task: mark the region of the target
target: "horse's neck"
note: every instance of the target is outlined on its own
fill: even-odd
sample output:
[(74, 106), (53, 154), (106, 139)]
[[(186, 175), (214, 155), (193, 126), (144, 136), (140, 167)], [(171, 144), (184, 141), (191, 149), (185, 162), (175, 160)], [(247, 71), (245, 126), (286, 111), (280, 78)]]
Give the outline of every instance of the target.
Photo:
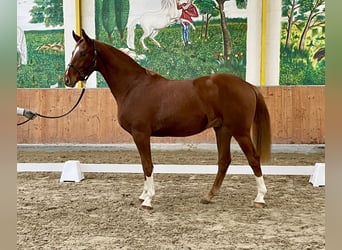
[(98, 64), (98, 70), (102, 75), (106, 81), (108, 86), (116, 99), (118, 101), (137, 83), (136, 79), (139, 77), (143, 77), (147, 74), (144, 68), (143, 68), (127, 55), (111, 46), (101, 42), (97, 42), (97, 51), (99, 59)]

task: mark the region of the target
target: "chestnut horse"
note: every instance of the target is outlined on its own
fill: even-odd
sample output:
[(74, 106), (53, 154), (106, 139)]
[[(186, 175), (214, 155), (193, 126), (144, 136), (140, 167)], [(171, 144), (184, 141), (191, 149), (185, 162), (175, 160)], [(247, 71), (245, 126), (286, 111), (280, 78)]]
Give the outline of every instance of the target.
[[(256, 178), (257, 188), (257, 195), (254, 201), (256, 206), (265, 205), (264, 197), (266, 190), (259, 161), (270, 159), (271, 134), (269, 113), (263, 97), (256, 87), (235, 76), (224, 74), (214, 74), (193, 79), (183, 80), (169, 80), (158, 74), (145, 69), (124, 53), (110, 45), (100, 41), (90, 39), (83, 29), (81, 38), (73, 32), (76, 45), (64, 76), (65, 85), (73, 88), (78, 81), (86, 80), (93, 71), (97, 71), (101, 73), (106, 81), (117, 103), (119, 123), (133, 138), (140, 155), (144, 174), (144, 189), (139, 198), (144, 208), (152, 208), (152, 199), (155, 194), (153, 178), (153, 166), (151, 155), (150, 136), (162, 136), (184, 137), (197, 134), (208, 128), (213, 128), (216, 136), (218, 153), (218, 171), (212, 187), (208, 194), (201, 199), (201, 203), (208, 203), (218, 193), (231, 161), (230, 147), (231, 137), (235, 138), (247, 158)], [(253, 142), (251, 136), (251, 129), (253, 133)]]

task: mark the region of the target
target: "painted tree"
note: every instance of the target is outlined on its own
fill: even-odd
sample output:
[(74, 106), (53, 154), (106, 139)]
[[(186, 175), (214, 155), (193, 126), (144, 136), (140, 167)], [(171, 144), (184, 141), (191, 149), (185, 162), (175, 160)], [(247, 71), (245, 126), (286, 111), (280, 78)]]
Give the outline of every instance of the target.
[(113, 41), (112, 34), (115, 28), (116, 23), (115, 20), (115, 0), (103, 0), (102, 7), (102, 23), (104, 28), (107, 33), (108, 38), (111, 42), (112, 39)]
[(61, 25), (63, 25), (63, 0), (34, 0), (34, 5), (30, 11), (31, 18), (30, 23), (44, 23), (46, 27), (52, 26), (53, 27)]
[(300, 0), (283, 0), (282, 7), (282, 16), (286, 17), (287, 19), (286, 36), (285, 47), (289, 48), (291, 44), (291, 41), (292, 29), (294, 25), (298, 19), (298, 15), (300, 6)]
[(247, 7), (247, 0), (236, 0), (236, 2), (237, 8), (242, 9), (246, 9)]
[[(215, 0), (217, 4), (220, 15), (220, 21), (223, 39), (223, 53), (225, 58), (227, 58), (231, 56), (232, 52), (232, 47), (231, 36), (228, 27), (224, 10), (224, 3), (230, 0)], [(247, 0), (236, 0), (237, 7), (242, 8), (246, 8), (247, 4)]]
[[(196, 5), (199, 10), (200, 14), (202, 17), (201, 34), (201, 38), (203, 37), (206, 39), (208, 39), (208, 33), (209, 23), (212, 17), (215, 17), (219, 15), (219, 12), (216, 3), (212, 0), (196, 0)], [(205, 29), (204, 27), (205, 24)]]
[(129, 12), (129, 1), (125, 0), (116, 0), (115, 3), (115, 16), (116, 24), (118, 31), (119, 31), (121, 40), (125, 39), (124, 38), (124, 31), (125, 31), (128, 20)]
[(98, 39), (100, 34), (100, 30), (102, 26), (102, 21), (100, 17), (101, 17), (102, 9), (102, 2), (101, 0), (97, 0), (96, 2), (95, 0), (95, 31), (96, 35), (95, 33), (97, 39)]
[(218, 9), (220, 14), (220, 21), (223, 39), (223, 50), (224, 58), (228, 58), (232, 53), (232, 46), (230, 33), (228, 27), (224, 10), (224, 3), (229, 0), (215, 0), (218, 5)]
[(305, 48), (305, 42), (308, 32), (313, 29), (319, 27), (323, 27), (325, 24), (325, 0), (302, 0), (301, 6), (300, 9), (300, 14), (299, 18), (304, 21), (304, 25), (300, 38), (299, 44), (298, 46), (299, 50), (304, 50)]

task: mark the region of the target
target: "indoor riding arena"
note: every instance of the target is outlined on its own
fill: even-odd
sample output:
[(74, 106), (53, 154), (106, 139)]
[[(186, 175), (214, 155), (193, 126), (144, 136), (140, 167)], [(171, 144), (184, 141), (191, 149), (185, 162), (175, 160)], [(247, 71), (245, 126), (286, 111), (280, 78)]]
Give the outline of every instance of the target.
[[(18, 1), (17, 78), (17, 249), (266, 249), (309, 249), (316, 250), (325, 249), (325, 32), (325, 1), (311, 10), (322, 22), (317, 28), (304, 31), (299, 28), (310, 22), (308, 12), (300, 5), (298, 18), (289, 17), (292, 7), (282, 0), (247, 1), (211, 1), (217, 11), (206, 15), (204, 1), (173, 0), (109, 1), (56, 1), (45, 3), (34, 1)], [(41, 21), (32, 17), (39, 14), (50, 15), (49, 20)], [(45, 8), (55, 9), (54, 14), (34, 12)], [(154, 32), (147, 32), (148, 24)]]

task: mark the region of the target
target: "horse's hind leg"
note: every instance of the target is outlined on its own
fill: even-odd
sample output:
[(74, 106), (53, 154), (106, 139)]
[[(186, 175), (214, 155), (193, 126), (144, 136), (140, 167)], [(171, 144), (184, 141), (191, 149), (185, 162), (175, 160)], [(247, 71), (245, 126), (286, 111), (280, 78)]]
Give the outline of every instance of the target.
[(143, 49), (147, 51), (148, 50), (150, 49), (145, 45), (144, 41), (146, 37), (147, 37), (149, 36), (144, 33), (140, 39), (140, 41), (143, 47)]
[(143, 201), (142, 206), (146, 208), (152, 208), (152, 199), (155, 194), (154, 184), (153, 177), (153, 165), (151, 155), (150, 141), (150, 137), (143, 133), (134, 133), (133, 136), (134, 141), (137, 147), (139, 152), (144, 173), (144, 188), (142, 193), (139, 197), (140, 200)]
[(220, 128), (215, 128), (215, 133), (217, 142), (218, 156), (218, 171), (213, 185), (211, 189), (208, 194), (204, 196), (201, 200), (201, 204), (202, 203), (206, 204), (210, 202), (213, 197), (218, 194), (223, 181), (230, 163), (231, 162), (230, 147), (231, 135), (227, 128), (223, 127), (218, 127)]
[(143, 27), (143, 30), (144, 32), (140, 39), (140, 41), (142, 45), (144, 50), (149, 50), (149, 49), (145, 44), (144, 40), (148, 37), (149, 37), (153, 34), (153, 30), (149, 30), (149, 29)]
[(257, 195), (254, 201), (256, 207), (262, 207), (265, 205), (264, 196), (265, 195), (267, 191), (262, 174), (262, 171), (260, 165), (260, 157), (257, 155), (252, 142), (251, 138), (249, 134), (242, 136), (234, 136), (246, 156), (249, 163), (254, 173), (256, 179), (257, 187)]
[(156, 35), (160, 32), (157, 30), (153, 30), (150, 36), (150, 39), (155, 42), (155, 43), (160, 49), (161, 46), (159, 42), (155, 39)]

